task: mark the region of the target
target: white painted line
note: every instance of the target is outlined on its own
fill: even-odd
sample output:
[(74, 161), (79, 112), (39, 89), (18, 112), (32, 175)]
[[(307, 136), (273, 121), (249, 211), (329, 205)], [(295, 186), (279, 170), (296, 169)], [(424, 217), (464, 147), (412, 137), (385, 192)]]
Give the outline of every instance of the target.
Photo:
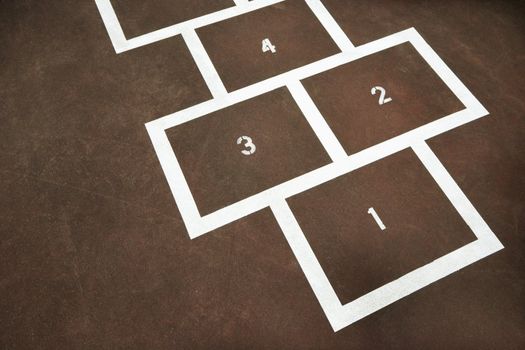
[(126, 50), (132, 49), (165, 39), (176, 35), (181, 34), (182, 29), (187, 28), (195, 29), (215, 23), (250, 12), (284, 1), (285, 0), (254, 0), (256, 1), (251, 1), (247, 4), (242, 6), (235, 6), (196, 18), (183, 22), (149, 33), (128, 40)]
[(419, 53), (456, 96), (465, 106), (465, 107), (473, 110), (482, 115), (487, 115), (488, 112), (463, 83), (459, 79), (454, 73), (437, 54), (415, 29), (409, 29), (409, 34), (411, 38), (411, 42), (415, 48)]
[(114, 48), (117, 54), (121, 52), (121, 48), (125, 47), (127, 41), (113, 7), (110, 0), (95, 0), (98, 9), (111, 41)]
[[(269, 206), (272, 202), (284, 198), (288, 198), (322, 184), (333, 179), (389, 156), (404, 149), (411, 147), (416, 140), (424, 139), (429, 134), (424, 132), (428, 125), (422, 127), (371, 147), (336, 162), (332, 163), (261, 192), (202, 217), (190, 225), (194, 230), (187, 232), (192, 239), (211, 231)], [(170, 158), (164, 158), (160, 161), (168, 168), (173, 164), (172, 174), (177, 176), (167, 180), (173, 182), (173, 186), (185, 186), (185, 179), (175, 157)]]
[(500, 242), (462, 192), (426, 144), (422, 142), (413, 146), (416, 153), (452, 203), (466, 221), (478, 239), (396, 279), (344, 305), (341, 304), (301, 229), (285, 200), (276, 200), (271, 202), (270, 206), (279, 224), (333, 329), (337, 331), (383, 308), (392, 303), (417, 291), (424, 287), (441, 279), (503, 248)]
[(221, 99), (206, 101), (202, 103), (160, 118), (150, 122), (166, 129), (203, 116), (214, 110), (218, 110), (255, 97), (284, 86), (289, 82), (300, 80), (308, 76), (317, 72), (322, 72), (345, 63), (347, 61), (344, 54), (340, 53), (321, 60), (265, 80), (229, 93), (227, 97)]
[(355, 47), (344, 32), (340, 27), (332, 16), (320, 0), (306, 0), (306, 2), (311, 9), (317, 17), (334, 41), (338, 46), (342, 52), (346, 52), (351, 51), (355, 49)]
[(485, 242), (477, 240), (462, 247), (415, 270), (410, 272), (399, 278), (374, 290), (355, 300), (344, 305), (332, 322), (337, 325), (333, 331), (337, 331), (421, 289), (493, 253), (498, 250), (492, 247)]
[(250, 3), (249, 0), (233, 0), (237, 7), (238, 6), (245, 6), (249, 4)]
[[(193, 197), (184, 177), (182, 170), (177, 160), (170, 143), (164, 130), (153, 128), (146, 125), (147, 130), (157, 155), (159, 159), (175, 159), (175, 161), (169, 163), (161, 161), (161, 165), (164, 172), (174, 198), (182, 217), (185, 218), (184, 222), (189, 233), (194, 230), (193, 223), (200, 221), (201, 216), (196, 205)], [(171, 181), (170, 179), (180, 179), (181, 175), (185, 185), (181, 186), (178, 181)]]
[(201, 41), (196, 33), (194, 29), (182, 29), (182, 35), (198, 68), (214, 98), (218, 98), (227, 95), (227, 91), (214, 66)]
[[(412, 148), (441, 189), (467, 224), (476, 235), (478, 239), (485, 239), (496, 238), (490, 228), (479, 214), (451, 176), (425, 141), (419, 141), (412, 146)], [(504, 246), (497, 246), (501, 249)]]
[[(336, 162), (278, 185), (202, 217), (182, 215), (192, 239), (268, 206), (274, 201), (294, 195), (411, 146), (419, 141), (430, 138), (486, 115), (486, 111), (465, 86), (453, 81), (458, 78), (448, 72), (449, 70), (432, 49), (424, 48), (419, 52), (425, 52), (424, 57), (446, 83), (454, 88), (453, 92), (466, 103), (467, 108), (439, 119), (344, 158), (335, 141), (329, 134), (320, 117), (310, 103), (307, 109), (308, 100), (302, 95), (299, 104), (323, 144)], [(213, 99), (153, 121), (147, 124), (148, 130), (157, 130), (149, 135), (160, 135), (167, 129), (206, 115), (213, 112), (284, 86), (292, 86), (302, 79), (391, 47), (410, 41), (417, 49), (424, 41), (414, 29), (409, 29), (358, 47), (350, 53), (341, 53), (232, 92), (217, 99)], [(165, 170), (166, 176), (171, 188), (186, 187), (185, 192), (191, 193), (175, 156), (166, 151), (158, 155), (164, 169), (169, 169), (170, 177)], [(192, 197), (188, 196), (178, 201), (192, 201), (191, 207), (196, 207)], [(157, 142), (166, 144), (162, 147), (171, 147), (163, 136)], [(292, 88), (296, 96), (301, 95), (297, 85)]]
[[(265, 207), (270, 206), (283, 232), (332, 327), (336, 331), (458, 270), (503, 248), (500, 242), (428, 146), (424, 140), (488, 114), (486, 110), (413, 28), (355, 48), (319, 0), (305, 0), (342, 51), (341, 53), (285, 73), (228, 94), (201, 42), (195, 32), (195, 28), (213, 23), (279, 2), (284, 0), (234, 0), (237, 6), (162, 29), (127, 41), (109, 0), (95, 0), (113, 45), (117, 53), (125, 51), (176, 35), (182, 34), (212, 94), (214, 99), (148, 123), (146, 127), (177, 205), (191, 238), (197, 237)], [(336, 294), (285, 199), (397, 152), (407, 147), (411, 147), (478, 239), (363, 296), (343, 306)], [(165, 132), (169, 128), (254, 97), (283, 86), (287, 86), (309, 123), (334, 162), (209, 214), (201, 217), (182, 170)], [(411, 42), (422, 56), (467, 108), (354, 154), (349, 158), (299, 80), (407, 41)], [(382, 230), (384, 226), (376, 214), (375, 218)]]
[(333, 161), (345, 160), (348, 156), (344, 149), (321, 114), (302, 84), (298, 81), (294, 81), (287, 84), (288, 89), (307, 120), (319, 139), (321, 143)]
[(364, 57), (406, 42), (410, 42), (412, 30), (408, 29), (364, 45), (358, 47), (351, 53), (339, 53), (309, 64), (275, 76), (254, 84), (229, 93), (228, 97), (218, 100), (214, 100), (208, 101), (157, 119), (149, 123), (159, 123), (159, 127), (170, 128), (188, 121), (202, 116), (211, 112), (257, 96), (281, 87), (285, 86), (290, 82), (301, 80), (351, 62)]
[(243, 4), (242, 0), (235, 6), (218, 11), (176, 24), (148, 33), (126, 40), (115, 12), (111, 4), (110, 0), (95, 0), (113, 45), (116, 52), (120, 53), (143, 46), (181, 34), (184, 29), (195, 29), (250, 12), (284, 1), (285, 0), (257, 0), (249, 1)]
[(336, 318), (342, 306), (335, 292), (310, 246), (294, 216), (285, 200), (279, 200), (272, 203), (270, 207), (289, 244), (321, 306), (334, 330), (338, 327), (337, 323), (332, 323)]

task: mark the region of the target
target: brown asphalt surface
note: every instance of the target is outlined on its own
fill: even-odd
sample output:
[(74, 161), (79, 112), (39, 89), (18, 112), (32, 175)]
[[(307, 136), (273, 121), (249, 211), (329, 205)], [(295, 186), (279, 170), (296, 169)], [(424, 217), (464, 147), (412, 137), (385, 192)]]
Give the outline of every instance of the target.
[[(525, 349), (525, 236), (523, 232), (525, 188), (525, 90), (522, 85), (525, 74), (525, 4), (521, 1), (322, 1), (356, 46), (414, 26), (492, 115), (433, 138), (427, 142), (506, 248), (449, 276), (341, 330), (334, 333), (269, 208), (190, 241), (143, 123), (212, 98), (181, 36), (116, 55), (94, 1), (0, 0), (0, 349)], [(342, 302), (346, 302), (475, 239), (411, 150), (406, 150), (287, 200)], [(279, 89), (168, 131), (201, 211), (209, 212), (330, 162), (286, 89)], [(302, 81), (349, 154), (462, 108), (408, 47), (398, 47)], [(290, 0), (244, 18), (236, 18), (197, 30), (229, 91), (333, 54), (337, 49), (301, 1)], [(128, 38), (231, 5), (233, 1), (115, 0), (114, 5)], [(386, 83), (396, 81), (393, 97), (405, 99), (404, 109), (388, 106), (388, 126), (380, 122), (375, 104), (366, 105), (361, 86), (384, 75)], [(254, 33), (267, 24), (287, 56), (273, 63), (248, 49)], [(234, 150), (225, 140), (249, 133), (269, 153), (255, 153), (258, 164), (235, 165)], [(374, 205), (389, 228), (388, 235), (372, 225), (364, 211)]]

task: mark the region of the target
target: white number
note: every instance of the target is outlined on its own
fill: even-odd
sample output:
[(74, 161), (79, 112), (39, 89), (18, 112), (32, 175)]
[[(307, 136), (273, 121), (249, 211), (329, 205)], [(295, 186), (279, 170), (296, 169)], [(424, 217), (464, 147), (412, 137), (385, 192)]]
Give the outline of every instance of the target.
[(375, 95), (377, 91), (380, 91), (381, 93), (379, 99), (379, 105), (382, 105), (392, 101), (392, 98), (390, 97), (385, 98), (386, 94), (386, 90), (382, 87), (378, 86), (376, 86), (371, 89), (371, 94), (374, 95)]
[(247, 136), (242, 136), (237, 139), (237, 144), (239, 145), (244, 141), (245, 141), (244, 146), (247, 149), (242, 150), (241, 153), (245, 155), (250, 155), (256, 152), (256, 147), (251, 138)]
[(381, 230), (385, 230), (386, 228), (386, 227), (383, 223), (374, 209), (375, 208), (369, 208), (368, 211), (369, 215), (370, 213), (378, 225), (381, 229)]
[(271, 51), (272, 53), (276, 53), (276, 47), (273, 45), (272, 44), (268, 38), (267, 38), (263, 40), (262, 41), (262, 52), (266, 52)]

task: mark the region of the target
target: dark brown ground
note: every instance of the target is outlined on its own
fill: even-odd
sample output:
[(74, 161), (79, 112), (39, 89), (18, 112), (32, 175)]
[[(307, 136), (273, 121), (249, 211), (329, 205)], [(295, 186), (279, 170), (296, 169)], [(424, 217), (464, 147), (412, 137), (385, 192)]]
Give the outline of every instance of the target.
[[(492, 114), (487, 117), (434, 138), (429, 144), (500, 239), (506, 248), (334, 334), (269, 209), (260, 212), (194, 240), (189, 239), (143, 125), (155, 118), (211, 98), (180, 36), (116, 56), (93, 1), (0, 1), (0, 289), (0, 349), (460, 349), (520, 349), (525, 347), (525, 240), (523, 235), (525, 151), (525, 109), (523, 81), (525, 74), (524, 3), (507, 1), (323, 1), (356, 45), (414, 26)], [(241, 82), (248, 73), (241, 71), (230, 78)], [(302, 50), (315, 49), (305, 41)], [(458, 234), (452, 218), (450, 229)]]

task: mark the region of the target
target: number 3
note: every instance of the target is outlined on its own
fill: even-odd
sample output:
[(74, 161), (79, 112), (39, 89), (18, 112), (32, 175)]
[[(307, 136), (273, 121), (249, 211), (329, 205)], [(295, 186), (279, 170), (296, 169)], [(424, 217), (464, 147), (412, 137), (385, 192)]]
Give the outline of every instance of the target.
[(247, 136), (242, 136), (237, 139), (237, 144), (240, 145), (243, 141), (244, 140), (245, 141), (244, 146), (247, 149), (242, 150), (241, 153), (245, 155), (250, 155), (256, 152), (256, 147), (251, 138)]
[(374, 95), (375, 95), (377, 91), (380, 91), (381, 93), (379, 99), (379, 105), (382, 105), (392, 101), (392, 98), (390, 97), (385, 98), (386, 94), (386, 90), (382, 87), (378, 86), (376, 86), (371, 89), (371, 94)]

